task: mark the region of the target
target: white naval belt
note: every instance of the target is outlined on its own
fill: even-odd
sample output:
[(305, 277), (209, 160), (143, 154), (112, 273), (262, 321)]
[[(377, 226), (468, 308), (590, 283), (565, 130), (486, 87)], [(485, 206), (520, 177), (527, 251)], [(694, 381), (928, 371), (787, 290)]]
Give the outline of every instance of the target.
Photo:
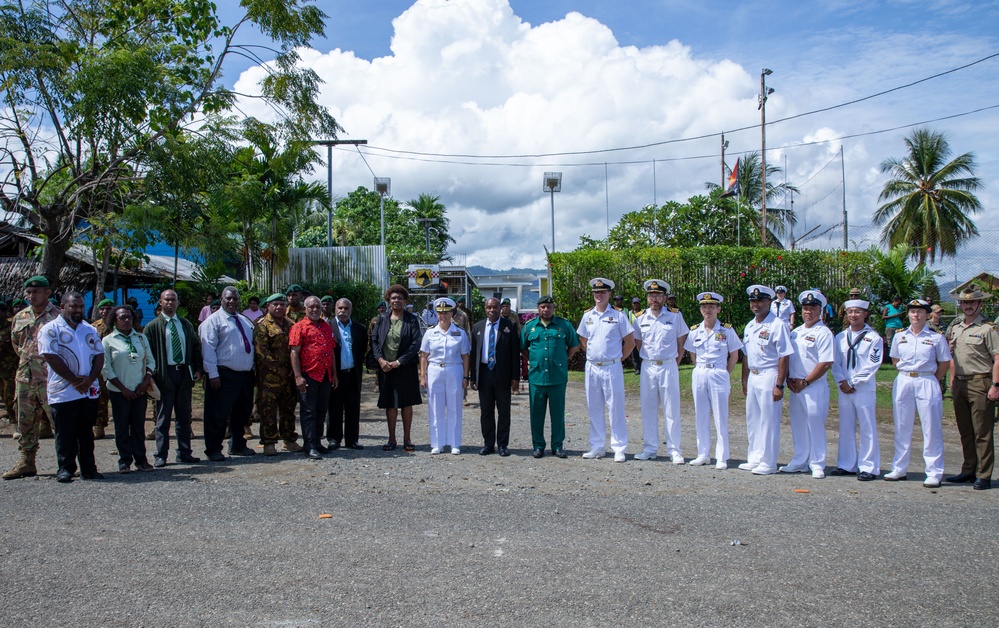
[(610, 365), (614, 364), (619, 361), (619, 358), (613, 358), (615, 359), (601, 361), (587, 360), (587, 362), (593, 365), (598, 366), (603, 366)]
[(755, 375), (769, 373), (778, 371), (776, 367), (771, 368), (755, 369), (750, 369), (751, 374)]
[(642, 362), (654, 365), (663, 365), (667, 364), (671, 362), (675, 364), (677, 359), (675, 358), (664, 360), (659, 360), (643, 359)]
[(449, 366), (459, 366), (463, 364), (461, 363), (447, 363), (431, 362), (430, 364), (433, 366), (438, 366), (442, 367)]
[(707, 363), (695, 362), (695, 368), (716, 369), (723, 368), (723, 365), (719, 364), (711, 363)]
[(914, 378), (919, 377), (931, 377), (935, 376), (935, 373), (929, 372), (905, 371), (899, 371), (899, 375), (902, 376)]

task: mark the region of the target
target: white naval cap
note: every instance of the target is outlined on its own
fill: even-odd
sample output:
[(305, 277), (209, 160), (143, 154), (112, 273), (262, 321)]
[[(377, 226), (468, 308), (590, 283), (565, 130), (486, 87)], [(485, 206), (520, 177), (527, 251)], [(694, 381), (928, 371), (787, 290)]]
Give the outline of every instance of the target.
[(616, 284), (611, 280), (600, 277), (590, 279), (589, 284), (591, 287), (592, 291), (609, 290), (613, 290)]
[(869, 302), (865, 300), (858, 299), (854, 299), (845, 301), (843, 305), (845, 309), (856, 308), (865, 310), (869, 310)]
[(643, 286), (645, 291), (648, 293), (668, 293), (671, 289), (668, 283), (662, 280), (656, 279), (651, 279), (644, 282)]
[(908, 302), (907, 306), (907, 310), (914, 309), (924, 309), (927, 313), (931, 312), (931, 308), (930, 304), (926, 301), (922, 299), (913, 299)]
[(434, 307), (436, 311), (441, 312), (449, 312), (454, 310), (456, 306), (455, 301), (450, 298), (446, 297), (442, 297), (434, 300)]
[(827, 302), (826, 298), (820, 291), (812, 289), (814, 290), (806, 290), (799, 295), (799, 303), (803, 305), (817, 305), (824, 307)]
[(715, 292), (705, 291), (695, 295), (699, 305), (710, 304), (720, 304), (725, 300), (720, 294)]
[(746, 292), (749, 297), (749, 300), (758, 300), (763, 298), (767, 298), (771, 300), (775, 299), (775, 292), (770, 288), (764, 285), (754, 284), (747, 288)]
[(787, 293), (788, 289), (784, 286), (783, 285), (779, 285), (774, 288), (775, 293), (778, 292), (782, 292)]

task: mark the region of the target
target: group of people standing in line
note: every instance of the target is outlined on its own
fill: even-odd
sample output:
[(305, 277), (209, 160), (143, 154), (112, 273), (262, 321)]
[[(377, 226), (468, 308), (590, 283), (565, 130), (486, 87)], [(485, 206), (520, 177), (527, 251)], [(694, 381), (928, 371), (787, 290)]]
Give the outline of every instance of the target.
[[(642, 448), (634, 460), (655, 460), (663, 443), (671, 463), (682, 464), (678, 366), (686, 352), (694, 363), (692, 378), (697, 453), (688, 465), (710, 464), (712, 417), (715, 429), (714, 468), (728, 469), (730, 375), (743, 353), (741, 381), (746, 403), (748, 454), (739, 468), (760, 475), (808, 472), (816, 479), (825, 477), (830, 370), (839, 391), (839, 448), (833, 475), (853, 475), (865, 482), (882, 474), (876, 422), (876, 374), (883, 361), (884, 341), (867, 323), (870, 306), (855, 289), (843, 306), (847, 328), (835, 335), (822, 321), (828, 303), (820, 290), (806, 290), (798, 296), (802, 325), (793, 326), (794, 309), (784, 287), (750, 286), (747, 294), (752, 315), (741, 337), (719, 319), (723, 296), (708, 290), (697, 295), (702, 321), (690, 329), (680, 311), (667, 303), (670, 286), (658, 278), (643, 282), (648, 308), (629, 312), (609, 305), (615, 282), (601, 277), (590, 281), (594, 303), (575, 326), (556, 314), (552, 296), (540, 298), (537, 317), (522, 325), (509, 312), (509, 301), (485, 300), (486, 318), (473, 324), (453, 299), (444, 296), (433, 301), (434, 325), (426, 324), (409, 309), (409, 290), (392, 285), (367, 328), (353, 319), (350, 300), (308, 296), (296, 284), (241, 313), (238, 290), (225, 288), (216, 309), (204, 312), (198, 327), (176, 314), (180, 303), (173, 289), (161, 292), (156, 318), (138, 332), (133, 307), (102, 301), (94, 326), (84, 320), (82, 294), (67, 291), (58, 308), (50, 302), (48, 280), (40, 276), (25, 281), (26, 306), (11, 322), (11, 338), (18, 357), (16, 384), (19, 460), (3, 479), (34, 476), (39, 434), (49, 416), (54, 424), (59, 482), (100, 478), (93, 451), (101, 397), (106, 392), (113, 417), (120, 472), (149, 471), (167, 464), (172, 423), (176, 434), (176, 463), (198, 464), (191, 441), (192, 389), (197, 382), (205, 383), (204, 450), (209, 461), (222, 462), (225, 439), (230, 457), (256, 454), (247, 444), (248, 424), (258, 420), (263, 454), (276, 455), (278, 445), (316, 460), (342, 446), (358, 449), (362, 370), (366, 364), (377, 371), (379, 408), (385, 410), (389, 452), (397, 447), (397, 421), (402, 416), (404, 451), (416, 451), (411, 432), (414, 407), (427, 398), (431, 454), (462, 453), (462, 412), (468, 387), (479, 392), (482, 446), (478, 454), (509, 456), (511, 395), (519, 393), (522, 355), (527, 363), (533, 457), (565, 457), (565, 400), (569, 361), (580, 348), (585, 352), (585, 392), (590, 424), (587, 460), (606, 456), (608, 418), (613, 460), (624, 463), (629, 442), (624, 412), (623, 357), (635, 354), (640, 360)], [(915, 415), (920, 418), (927, 488), (943, 481), (942, 380), (948, 371), (964, 456), (961, 472), (946, 481), (974, 483), (976, 489), (990, 488), (993, 460), (992, 432), (999, 389), (999, 331), (979, 315), (987, 294), (970, 289), (956, 296), (963, 315), (941, 334), (927, 326), (932, 307), (919, 298), (905, 305), (909, 326), (893, 334), (887, 351), (898, 371), (893, 387), (894, 453), (887, 481), (906, 479)], [(787, 389), (794, 451), (787, 465), (777, 465), (784, 393)], [(155, 399), (155, 448), (151, 465), (145, 450), (143, 427), (149, 398)], [(545, 439), (545, 415), (550, 416), (550, 442)], [(296, 405), (302, 441), (296, 432)]]

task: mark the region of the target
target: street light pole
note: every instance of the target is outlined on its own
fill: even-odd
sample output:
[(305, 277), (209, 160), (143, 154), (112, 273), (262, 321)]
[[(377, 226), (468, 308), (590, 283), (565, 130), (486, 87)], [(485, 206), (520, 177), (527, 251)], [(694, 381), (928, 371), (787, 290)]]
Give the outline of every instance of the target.
[(769, 95), (776, 91), (772, 88), (766, 88), (766, 76), (771, 75), (773, 71), (764, 67), (761, 73), (761, 88), (759, 98), (759, 104), (758, 108), (761, 112), (761, 200), (762, 216), (761, 237), (762, 245), (766, 247), (767, 231), (766, 186), (766, 143), (765, 120), (765, 105)]
[(332, 230), (332, 154), (333, 146), (338, 145), (366, 145), (368, 140), (318, 140), (311, 143), (318, 145), (323, 145), (327, 147), (327, 189), (330, 203), (327, 214), (328, 247), (333, 247)]
[(426, 251), (429, 255), (430, 252), (430, 225), (437, 220), (433, 218), (417, 218), (416, 220), (424, 225), (425, 231)]
[(552, 234), (552, 252), (555, 252), (555, 230), (554, 197), (554, 192), (560, 192), (561, 188), (561, 184), (562, 172), (545, 172), (544, 177), (543, 190), (551, 194), (551, 212)]

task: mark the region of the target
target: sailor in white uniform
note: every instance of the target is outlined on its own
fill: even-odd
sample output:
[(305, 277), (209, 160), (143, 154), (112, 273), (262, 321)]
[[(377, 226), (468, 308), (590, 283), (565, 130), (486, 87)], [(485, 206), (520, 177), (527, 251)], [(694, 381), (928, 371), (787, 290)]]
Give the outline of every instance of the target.
[(428, 390), (428, 419), (432, 454), (440, 454), (445, 446), (451, 446), (451, 454), (460, 454), (462, 434), (462, 392), (468, 385), (470, 342), (463, 329), (451, 321), (456, 304), (451, 298), (443, 297), (435, 300), (433, 306), (439, 322), (428, 330), (421, 341), (420, 384)]
[(777, 285), (774, 291), (776, 299), (771, 302), (770, 311), (778, 318), (787, 324), (790, 329), (794, 324), (794, 315), (796, 311), (794, 306), (790, 299), (786, 298), (787, 288), (782, 285)]

